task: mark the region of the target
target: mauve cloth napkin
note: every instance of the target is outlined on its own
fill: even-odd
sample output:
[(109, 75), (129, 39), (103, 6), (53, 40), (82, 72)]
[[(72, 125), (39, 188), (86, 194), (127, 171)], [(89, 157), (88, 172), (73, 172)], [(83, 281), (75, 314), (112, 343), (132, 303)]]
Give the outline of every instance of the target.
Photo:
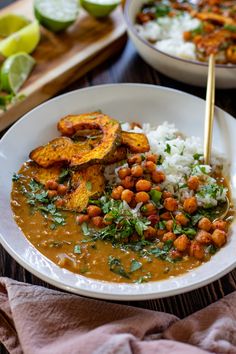
[(221, 300), (198, 312), (182, 320), (169, 314), (132, 307), (85, 298), (19, 282), (6, 278), (0, 278), (0, 340), (12, 354), (26, 353), (53, 354), (133, 354), (193, 354), (216, 353), (236, 353), (236, 293), (232, 293)]

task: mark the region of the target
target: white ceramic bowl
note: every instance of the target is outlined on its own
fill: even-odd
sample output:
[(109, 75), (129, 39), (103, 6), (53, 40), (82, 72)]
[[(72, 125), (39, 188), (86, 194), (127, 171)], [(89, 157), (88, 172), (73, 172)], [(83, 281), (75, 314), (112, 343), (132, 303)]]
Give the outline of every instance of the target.
[[(119, 84), (117, 85), (104, 85), (75, 91), (55, 98), (39, 106), (27, 114), (12, 127), (5, 135), (0, 142), (0, 237), (0, 242), (16, 261), (38, 277), (60, 288), (83, 295), (107, 299), (131, 300), (155, 298), (168, 296), (185, 292), (204, 285), (218, 278), (235, 267), (236, 261), (236, 224), (232, 225), (232, 234), (228, 243), (207, 263), (183, 275), (165, 280), (143, 284), (136, 284), (114, 283), (90, 279), (61, 268), (52, 262), (36, 250), (24, 236), (18, 228), (13, 218), (10, 206), (11, 180), (13, 173), (18, 171), (21, 165), (28, 157), (29, 151), (59, 135), (56, 128), (57, 121), (64, 115), (100, 110), (122, 121), (150, 122), (154, 127), (166, 120), (176, 125), (186, 135), (194, 135), (202, 137), (203, 133), (205, 101), (182, 92), (150, 85), (128, 84)], [(236, 121), (228, 114), (217, 108), (215, 112), (214, 144), (221, 152), (225, 153), (231, 163), (230, 172), (230, 179), (234, 198), (236, 198), (236, 159), (235, 155), (236, 147)]]
[[(139, 12), (142, 5), (148, 1), (146, 0), (127, 0), (125, 7), (125, 18), (129, 35), (141, 57), (155, 69), (172, 78), (188, 84), (199, 86), (206, 86), (207, 78), (207, 68), (208, 64), (202, 62), (182, 59), (178, 57), (167, 54), (155, 48), (149, 43), (139, 36), (134, 26), (136, 14)], [(224, 65), (216, 64), (216, 88), (236, 88), (236, 65)]]

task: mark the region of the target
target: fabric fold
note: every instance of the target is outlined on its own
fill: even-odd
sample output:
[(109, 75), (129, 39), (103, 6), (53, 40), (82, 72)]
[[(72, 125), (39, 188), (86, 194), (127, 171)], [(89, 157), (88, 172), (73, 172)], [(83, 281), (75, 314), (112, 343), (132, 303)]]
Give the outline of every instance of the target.
[(235, 338), (234, 340), (236, 312), (233, 308), (236, 304), (236, 294), (231, 294), (220, 301), (182, 320), (170, 314), (142, 309), (78, 296), (23, 283), (7, 278), (0, 278), (0, 340), (11, 354), (23, 353), (28, 354), (47, 354), (51, 353), (64, 354), (134, 354), (152, 354), (157, 353), (164, 354), (171, 353), (180, 354), (191, 353), (195, 354), (214, 353), (236, 353)]

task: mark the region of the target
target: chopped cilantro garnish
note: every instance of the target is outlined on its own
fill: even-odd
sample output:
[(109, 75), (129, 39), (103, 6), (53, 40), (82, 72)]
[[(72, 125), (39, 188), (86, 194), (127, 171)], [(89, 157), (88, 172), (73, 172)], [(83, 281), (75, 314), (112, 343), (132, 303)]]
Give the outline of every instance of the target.
[(167, 142), (166, 147), (164, 151), (168, 153), (169, 155), (171, 152), (171, 147)]
[(90, 232), (88, 226), (86, 222), (84, 222), (81, 224), (81, 228), (84, 236), (89, 236), (90, 234)]
[(142, 263), (134, 259), (131, 261), (130, 270), (130, 272), (134, 272), (141, 268), (142, 267)]
[(136, 280), (133, 282), (139, 284), (148, 282), (151, 278), (152, 276), (150, 272), (149, 272), (145, 275), (140, 277)]
[(93, 190), (92, 189), (92, 185), (91, 181), (87, 181), (86, 184), (86, 189), (89, 191)]
[(77, 245), (74, 246), (74, 253), (77, 254), (81, 254), (81, 246), (77, 244)]
[(108, 259), (108, 264), (111, 272), (112, 271), (114, 273), (126, 278), (129, 279), (130, 277), (126, 271), (125, 270), (121, 262), (121, 260), (112, 256), (109, 256)]
[(232, 32), (236, 33), (236, 25), (230, 24), (225, 24), (224, 27), (224, 29), (228, 30)]
[(169, 14), (170, 10), (170, 7), (168, 5), (160, 3), (161, 4), (157, 4), (156, 7), (156, 16), (159, 17), (163, 17)]
[(12, 181), (15, 182), (17, 182), (22, 176), (23, 175), (14, 173), (12, 177)]
[(159, 206), (160, 200), (162, 196), (162, 192), (161, 192), (157, 190), (154, 189), (149, 192), (149, 193), (151, 197), (151, 200), (158, 206)]

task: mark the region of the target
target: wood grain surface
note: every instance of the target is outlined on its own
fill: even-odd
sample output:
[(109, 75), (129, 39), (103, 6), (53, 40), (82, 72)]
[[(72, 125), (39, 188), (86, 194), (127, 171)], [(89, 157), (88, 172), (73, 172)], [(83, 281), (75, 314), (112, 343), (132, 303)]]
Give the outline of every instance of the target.
[[(108, 60), (61, 92), (62, 93), (76, 89), (100, 84), (111, 83), (121, 83), (126, 82), (145, 83), (166, 86), (187, 92), (203, 98), (205, 97), (205, 90), (182, 84), (164, 76), (150, 68), (138, 55), (130, 42), (128, 42), (124, 50), (113, 58)], [(182, 318), (196, 311), (201, 309), (223, 297), (223, 296), (236, 290), (236, 269), (217, 281), (199, 289), (180, 295), (162, 299), (146, 301), (141, 301), (126, 303), (130, 305), (149, 309), (157, 311), (162, 311), (174, 314), (179, 317)], [(0, 276), (6, 276), (21, 281), (44, 286), (49, 288), (53, 287), (37, 278), (17, 264), (0, 245)], [(236, 117), (236, 89), (232, 90), (217, 90), (216, 95), (216, 104), (235, 117)], [(8, 352), (1, 346), (0, 353), (5, 354)]]
[[(10, 106), (6, 112), (0, 112), (0, 131), (7, 127), (30, 109), (41, 103), (54, 95), (59, 91), (111, 56), (117, 53), (125, 43), (126, 37), (125, 31), (126, 29), (121, 8), (117, 8), (109, 18), (100, 20), (96, 20), (81, 9), (77, 21), (65, 31), (55, 34), (41, 27), (41, 39), (38, 46), (32, 55), (36, 61), (36, 66), (20, 92), (25, 95), (25, 99)], [(29, 18), (33, 19), (33, 0), (19, 0), (0, 11), (0, 15), (9, 12), (23, 15)]]

